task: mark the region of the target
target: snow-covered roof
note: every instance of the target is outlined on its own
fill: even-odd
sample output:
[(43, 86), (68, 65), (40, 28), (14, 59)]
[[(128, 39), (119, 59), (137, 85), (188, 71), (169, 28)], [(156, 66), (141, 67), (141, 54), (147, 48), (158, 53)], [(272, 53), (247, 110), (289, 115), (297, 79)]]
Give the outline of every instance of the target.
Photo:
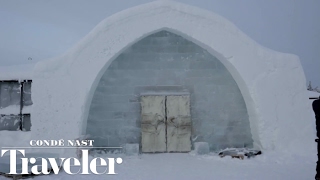
[(36, 64), (23, 64), (23, 65), (5, 66), (0, 66), (0, 81), (3, 80), (28, 80), (32, 79), (32, 72), (35, 65)]

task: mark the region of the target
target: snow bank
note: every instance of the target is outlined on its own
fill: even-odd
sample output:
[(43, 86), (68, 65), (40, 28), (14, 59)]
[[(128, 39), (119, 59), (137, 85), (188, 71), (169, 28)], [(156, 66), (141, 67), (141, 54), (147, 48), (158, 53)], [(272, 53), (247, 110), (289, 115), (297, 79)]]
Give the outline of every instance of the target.
[[(136, 180), (148, 180), (181, 179), (185, 180), (206, 179), (229, 180), (237, 180), (241, 179), (248, 180), (301, 180), (314, 179), (315, 173), (315, 159), (305, 159), (304, 157), (294, 156), (289, 156), (286, 154), (277, 154), (271, 153), (266, 156), (258, 156), (254, 158), (241, 160), (228, 157), (221, 158), (217, 155), (194, 156), (187, 154), (174, 153), (172, 154), (144, 154), (138, 157), (132, 156), (123, 156), (123, 164), (115, 166), (116, 175), (110, 175), (106, 174), (102, 175), (83, 175), (79, 174), (75, 175), (69, 175), (62, 170), (58, 175), (36, 176), (32, 179), (39, 180), (65, 179), (72, 180), (106, 180), (104, 179), (113, 180), (125, 179)], [(101, 172), (105, 171), (106, 167), (97, 167), (97, 171)], [(76, 172), (78, 171), (77, 167), (72, 167), (72, 172)], [(111, 158), (107, 155), (102, 158)]]
[(80, 136), (86, 128), (88, 112), (92, 97), (100, 78), (113, 60), (128, 47), (146, 36), (161, 30), (166, 30), (182, 36), (204, 48), (222, 62), (232, 75), (239, 87), (246, 103), (255, 147), (264, 150), (279, 151), (289, 153), (308, 154), (316, 153), (315, 149), (313, 125), (313, 115), (306, 91), (306, 83), (305, 76), (298, 57), (294, 55), (281, 53), (262, 47), (247, 36), (227, 20), (211, 12), (183, 4), (170, 1), (156, 1), (120, 12), (104, 20), (98, 25), (82, 40), (74, 47), (68, 51), (63, 56), (47, 61), (38, 63), (35, 68), (32, 91), (33, 100), (32, 121), (32, 134), (35, 139), (74, 139)]

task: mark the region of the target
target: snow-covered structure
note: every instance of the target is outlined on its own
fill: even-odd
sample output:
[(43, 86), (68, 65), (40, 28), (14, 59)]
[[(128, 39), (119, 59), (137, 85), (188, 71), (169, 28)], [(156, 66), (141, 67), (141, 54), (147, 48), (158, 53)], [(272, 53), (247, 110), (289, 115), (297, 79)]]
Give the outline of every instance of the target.
[[(173, 104), (184, 104), (186, 109), (182, 115), (176, 115), (184, 124), (184, 129), (171, 132), (182, 132), (179, 136), (189, 138), (191, 146), (194, 142), (208, 142), (211, 150), (217, 150), (227, 147), (253, 147), (259, 149), (298, 153), (315, 152), (314, 142), (313, 115), (307, 95), (305, 76), (298, 57), (294, 55), (281, 53), (262, 47), (243, 33), (229, 21), (211, 12), (183, 4), (170, 1), (155, 1), (120, 12), (104, 20), (91, 31), (81, 42), (61, 56), (48, 61), (39, 62), (34, 69), (32, 92), (33, 108), (31, 139), (73, 139), (85, 134), (90, 134), (95, 140), (96, 146), (120, 146), (126, 143), (150, 143), (144, 132), (157, 133), (157, 129), (153, 132), (150, 127), (163, 125), (166, 133), (169, 128), (168, 109)], [(158, 117), (156, 126), (149, 117), (150, 113)], [(183, 100), (168, 100), (176, 96), (184, 96)], [(158, 102), (160, 109), (154, 110), (153, 102)], [(166, 134), (164, 143), (168, 142), (170, 134)]]

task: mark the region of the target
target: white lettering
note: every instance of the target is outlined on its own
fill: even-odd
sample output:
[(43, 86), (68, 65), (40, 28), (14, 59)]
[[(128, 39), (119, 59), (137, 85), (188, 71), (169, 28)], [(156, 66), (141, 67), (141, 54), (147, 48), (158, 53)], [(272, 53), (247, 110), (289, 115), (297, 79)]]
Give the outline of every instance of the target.
[[(81, 174), (90, 174), (89, 171), (90, 168), (91, 173), (99, 175), (104, 174), (108, 171), (107, 175), (108, 173), (113, 175), (118, 173), (115, 172), (115, 163), (120, 164), (123, 162), (122, 158), (108, 158), (108, 162), (104, 159), (99, 157), (94, 159), (89, 162), (89, 150), (81, 150), (82, 156), (82, 161), (78, 160), (79, 159), (73, 157), (65, 159), (66, 158), (60, 158), (59, 157), (60, 161), (58, 166), (57, 158), (45, 158), (39, 157), (25, 158), (25, 150), (7, 150), (3, 149), (1, 152), (1, 157), (5, 156), (5, 153), (9, 152), (10, 166), (10, 170), (9, 174), (17, 174), (17, 151), (21, 153), (23, 157), (21, 158), (22, 166), (21, 168), (22, 170), (21, 174), (29, 174), (28, 169), (29, 171), (29, 161), (31, 165), (31, 172), (34, 174), (51, 174), (48, 170), (50, 165), (54, 173), (54, 174), (58, 174), (62, 165), (64, 170), (67, 174), (79, 174), (82, 169)], [(30, 142), (31, 144), (36, 143), (41, 144), (39, 143), (43, 141), (38, 141), (33, 140), (33, 142)], [(105, 167), (101, 169), (96, 167)], [(49, 141), (45, 142), (46, 146)]]
[(29, 144), (31, 145), (29, 146), (33, 146), (32, 147), (37, 145), (35, 144), (36, 140), (31, 140)]
[(88, 155), (88, 153), (89, 155), (88, 150), (82, 150), (82, 173), (80, 174), (89, 174), (88, 169), (88, 161), (89, 163)]
[(89, 146), (93, 146), (93, 144), (94, 140), (88, 140), (89, 142)]
[[(37, 175), (41, 174), (41, 171), (39, 167), (40, 166), (42, 165), (35, 165), (31, 167), (31, 171), (32, 173)], [(35, 164), (37, 160), (38, 159), (42, 159), (44, 158), (30, 158), (30, 160), (29, 160), (31, 164)]]
[[(98, 175), (101, 174), (105, 174), (107, 170), (107, 169), (103, 172), (101, 173), (97, 172), (97, 166), (99, 167), (103, 167), (108, 165), (107, 164), (105, 160), (101, 158), (95, 158), (90, 162), (90, 169), (93, 173)], [(99, 159), (100, 159), (100, 165), (97, 165), (97, 161)]]
[(29, 163), (28, 158), (21, 158), (22, 162), (22, 170), (21, 174), (28, 174), (29, 173), (28, 170), (28, 163), (29, 165), (28, 161)]
[[(16, 169), (16, 168), (17, 163), (16, 165), (17, 160), (16, 162), (17, 155), (17, 151), (21, 153), (23, 156), (24, 158), (25, 154), (25, 150), (9, 150), (10, 161), (10, 170), (9, 174), (17, 174)], [(8, 150), (1, 150), (1, 157), (5, 154)], [(25, 171), (25, 169), (22, 170)], [(22, 168), (24, 168), (23, 166)], [(26, 166), (25, 168), (27, 168)]]
[[(79, 160), (75, 158), (71, 157), (73, 158), (67, 158), (64, 163), (63, 167), (65, 172), (68, 174), (78, 174), (80, 172), (81, 168), (79, 168), (79, 169), (76, 173), (72, 173), (71, 171), (71, 167), (76, 167), (81, 165)], [(74, 162), (72, 166), (71, 164), (71, 160), (73, 159), (73, 163)]]
[(36, 143), (37, 146), (42, 146), (43, 144), (44, 143), (40, 140), (37, 140)]
[(61, 167), (65, 159), (66, 158), (60, 158), (60, 165), (58, 166), (58, 165), (55, 158), (48, 158), (50, 164), (53, 170), (54, 174), (58, 174), (60, 170), (60, 168), (59, 167)]
[(58, 143), (58, 146), (64, 146), (64, 140), (62, 139), (60, 139)]

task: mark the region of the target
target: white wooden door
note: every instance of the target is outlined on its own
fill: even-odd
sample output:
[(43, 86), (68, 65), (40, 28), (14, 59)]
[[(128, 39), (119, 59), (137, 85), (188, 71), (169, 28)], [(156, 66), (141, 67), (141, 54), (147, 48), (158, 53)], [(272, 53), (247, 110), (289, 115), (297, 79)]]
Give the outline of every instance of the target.
[(166, 150), (166, 136), (165, 113), (165, 96), (141, 96), (141, 105), (142, 109), (141, 112), (142, 117), (141, 121), (142, 141), (142, 152), (165, 152)]
[(166, 99), (166, 105), (167, 127), (167, 152), (187, 152), (191, 151), (191, 125), (190, 102), (190, 97), (186, 95), (183, 95), (179, 96), (167, 96)]

